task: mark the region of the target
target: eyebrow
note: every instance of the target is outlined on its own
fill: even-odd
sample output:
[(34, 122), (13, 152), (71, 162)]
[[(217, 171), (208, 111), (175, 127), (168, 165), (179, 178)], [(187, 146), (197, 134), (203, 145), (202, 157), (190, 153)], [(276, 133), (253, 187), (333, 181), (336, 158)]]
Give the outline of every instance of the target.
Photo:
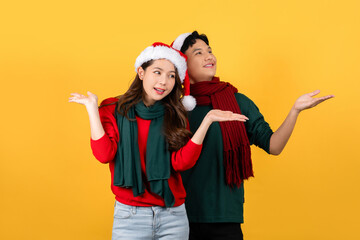
[[(164, 71), (162, 68), (158, 67), (154, 67), (154, 69), (158, 69), (162, 71)], [(176, 72), (172, 70), (169, 72), (174, 72), (174, 73)]]
[(198, 49), (194, 49), (193, 52), (200, 50), (203, 50), (200, 48), (196, 48)]
[[(202, 48), (201, 48), (197, 48), (193, 50), (193, 54), (195, 51), (202, 50)], [(211, 50), (211, 47), (209, 45), (208, 48), (209, 49)]]

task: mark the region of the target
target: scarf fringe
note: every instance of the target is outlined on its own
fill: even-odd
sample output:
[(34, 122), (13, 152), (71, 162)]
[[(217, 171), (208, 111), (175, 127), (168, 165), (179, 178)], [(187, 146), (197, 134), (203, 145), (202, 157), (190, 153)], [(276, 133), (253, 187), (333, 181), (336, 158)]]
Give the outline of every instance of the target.
[(254, 176), (252, 165), (251, 157), (251, 152), (250, 147), (245, 145), (241, 145), (240, 147), (234, 150), (231, 150), (224, 152), (225, 156), (224, 157), (224, 163), (226, 178), (226, 184), (230, 186), (235, 186), (239, 188), (241, 185), (242, 181)]

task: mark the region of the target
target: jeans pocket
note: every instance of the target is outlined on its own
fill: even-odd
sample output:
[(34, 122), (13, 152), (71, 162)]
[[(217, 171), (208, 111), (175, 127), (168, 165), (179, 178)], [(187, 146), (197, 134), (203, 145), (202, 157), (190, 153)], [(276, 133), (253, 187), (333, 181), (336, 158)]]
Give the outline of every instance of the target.
[(186, 215), (186, 213), (185, 204), (183, 204), (177, 207), (171, 207), (170, 210), (170, 214), (177, 216), (182, 216)]
[(115, 209), (114, 212), (114, 218), (124, 219), (126, 218), (130, 218), (132, 214), (131, 207), (129, 207), (123, 204), (116, 203)]

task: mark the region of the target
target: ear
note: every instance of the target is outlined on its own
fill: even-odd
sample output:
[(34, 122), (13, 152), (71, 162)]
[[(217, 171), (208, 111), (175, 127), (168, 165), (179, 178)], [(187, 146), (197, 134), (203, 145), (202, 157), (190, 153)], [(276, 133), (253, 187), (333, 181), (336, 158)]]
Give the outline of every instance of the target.
[(140, 66), (139, 68), (138, 66), (137, 72), (140, 79), (141, 80), (143, 80), (145, 72), (145, 70)]

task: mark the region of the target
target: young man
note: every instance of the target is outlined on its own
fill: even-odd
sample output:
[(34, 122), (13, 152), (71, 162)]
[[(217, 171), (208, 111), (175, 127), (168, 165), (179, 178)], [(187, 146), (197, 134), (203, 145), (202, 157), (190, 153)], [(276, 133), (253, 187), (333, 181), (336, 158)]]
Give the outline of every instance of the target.
[(312, 107), (334, 96), (330, 95), (318, 98), (313, 97), (319, 93), (319, 90), (303, 95), (298, 98), (281, 126), (274, 133), (254, 103), (229, 83), (220, 81), (216, 76), (216, 58), (212, 52), (205, 34), (200, 35), (196, 32), (182, 34), (173, 42), (172, 46), (187, 55), (188, 72), (191, 85), (190, 89), (191, 95), (195, 97), (197, 104), (194, 110), (188, 113), (191, 132), (195, 132), (203, 119), (211, 109), (219, 109), (243, 114), (250, 119), (245, 123), (237, 122), (213, 123), (209, 129), (203, 144), (202, 152), (196, 165), (190, 170), (183, 172), (182, 177), (187, 194), (186, 207), (190, 225), (190, 240), (207, 239), (205, 240), (243, 239), (240, 223), (243, 223), (243, 213), (244, 191), (243, 180), (253, 176), (250, 148), (250, 144), (254, 144), (270, 154), (277, 155), (281, 153), (291, 135), (298, 116), (301, 111)]

